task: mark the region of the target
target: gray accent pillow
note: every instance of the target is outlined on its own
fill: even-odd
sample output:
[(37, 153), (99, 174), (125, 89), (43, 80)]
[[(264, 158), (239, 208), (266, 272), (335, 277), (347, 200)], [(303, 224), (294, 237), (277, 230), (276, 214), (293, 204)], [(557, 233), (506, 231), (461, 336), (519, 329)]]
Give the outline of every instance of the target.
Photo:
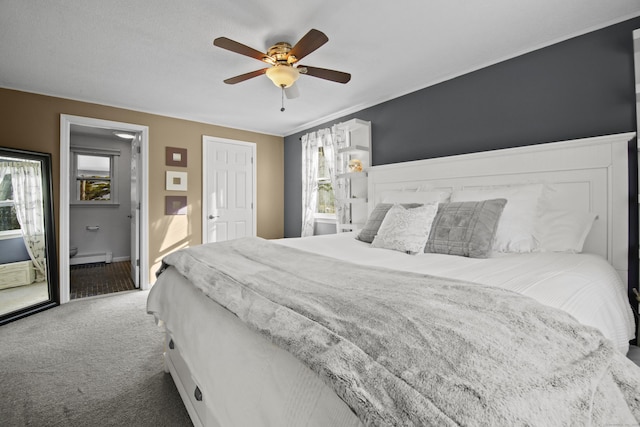
[(472, 258), (486, 258), (490, 256), (493, 242), (501, 215), (506, 204), (507, 199), (494, 199), (490, 200), (443, 203), (438, 206), (438, 211), (434, 220), (425, 249), (426, 253), (437, 253), (464, 256)]
[[(378, 203), (369, 216), (363, 228), (356, 237), (356, 239), (367, 243), (371, 243), (377, 234), (382, 222), (390, 208), (393, 206), (393, 203)], [(400, 205), (408, 209), (422, 206), (422, 204), (416, 203), (409, 203)]]

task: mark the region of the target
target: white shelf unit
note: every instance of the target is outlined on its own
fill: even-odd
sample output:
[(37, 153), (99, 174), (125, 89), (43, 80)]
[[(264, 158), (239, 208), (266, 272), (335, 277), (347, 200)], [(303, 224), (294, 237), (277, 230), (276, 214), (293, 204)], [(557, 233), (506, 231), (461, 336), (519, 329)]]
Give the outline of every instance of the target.
[[(337, 140), (338, 149), (336, 155), (336, 173), (337, 193), (336, 202), (337, 220), (336, 229), (338, 233), (349, 231), (355, 231), (362, 228), (366, 221), (368, 213), (368, 195), (367, 170), (371, 165), (371, 123), (358, 119), (354, 119), (335, 125), (334, 130)], [(353, 171), (349, 169), (350, 162), (355, 159), (359, 160), (363, 171)]]

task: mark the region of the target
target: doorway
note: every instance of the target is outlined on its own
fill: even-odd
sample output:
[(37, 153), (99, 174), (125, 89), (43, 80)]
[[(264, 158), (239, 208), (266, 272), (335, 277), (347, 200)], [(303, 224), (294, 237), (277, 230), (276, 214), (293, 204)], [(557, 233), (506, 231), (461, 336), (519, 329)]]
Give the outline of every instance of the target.
[[(137, 288), (148, 289), (148, 185), (148, 127), (139, 125), (61, 114), (60, 158), (60, 299), (63, 304), (71, 299), (71, 264), (92, 267), (91, 262), (103, 266), (108, 265), (115, 274), (128, 273)], [(127, 253), (128, 257), (118, 257), (114, 251), (90, 247), (91, 239), (99, 235), (102, 225), (111, 219), (98, 220), (99, 215), (95, 205), (101, 209), (105, 206), (107, 213), (102, 215), (117, 217), (122, 224), (111, 224), (111, 230), (118, 229), (127, 235), (127, 242), (117, 244), (109, 243), (119, 248), (118, 253)], [(110, 148), (95, 149), (88, 144), (74, 144), (72, 134), (77, 128), (89, 133), (113, 135), (116, 131), (129, 136), (124, 149)], [(110, 181), (106, 174), (94, 173), (83, 175), (78, 173), (78, 161), (101, 160), (110, 165), (115, 179), (118, 168), (130, 168), (126, 187), (109, 186)], [(72, 212), (72, 205), (81, 209), (80, 217), (83, 218), (80, 233), (86, 233), (78, 237), (76, 214)], [(81, 250), (69, 242), (74, 239), (87, 247), (82, 253), (82, 260), (71, 258), (70, 254), (81, 255)], [(129, 152), (131, 160), (124, 163), (114, 161), (125, 151)], [(101, 190), (106, 195), (101, 195), (99, 186), (108, 186), (110, 191)], [(124, 204), (126, 212), (115, 213)], [(91, 268), (82, 272), (83, 275), (91, 274)], [(101, 277), (100, 271), (95, 270), (95, 277)], [(103, 235), (110, 234), (106, 226)], [(129, 250), (121, 250), (123, 245), (128, 246)]]
[(256, 235), (256, 144), (254, 143), (207, 136), (203, 136), (203, 201), (202, 205), (203, 231), (203, 243), (215, 242)]

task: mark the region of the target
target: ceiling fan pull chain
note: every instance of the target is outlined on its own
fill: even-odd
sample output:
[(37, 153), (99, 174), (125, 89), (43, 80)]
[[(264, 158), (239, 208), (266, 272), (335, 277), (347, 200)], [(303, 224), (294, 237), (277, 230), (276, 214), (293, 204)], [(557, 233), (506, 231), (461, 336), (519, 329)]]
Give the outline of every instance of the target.
[(284, 93), (285, 85), (281, 86), (281, 107), (280, 111), (283, 112), (285, 111), (284, 102)]

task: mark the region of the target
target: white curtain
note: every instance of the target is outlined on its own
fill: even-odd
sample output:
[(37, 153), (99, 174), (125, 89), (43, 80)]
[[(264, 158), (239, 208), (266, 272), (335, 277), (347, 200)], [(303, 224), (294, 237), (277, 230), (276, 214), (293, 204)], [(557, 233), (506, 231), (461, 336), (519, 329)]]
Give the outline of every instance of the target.
[(26, 162), (17, 161), (13, 162), (3, 162), (1, 169), (11, 174), (14, 204), (17, 218), (21, 228), (25, 245), (36, 269), (36, 281), (43, 281), (46, 277), (45, 264), (45, 257), (46, 253), (45, 246), (44, 215), (41, 166), (39, 162)]
[[(345, 179), (337, 179), (338, 175), (347, 172), (345, 163), (339, 154), (339, 149), (346, 146), (345, 134), (344, 129), (340, 130), (334, 125), (331, 131), (331, 142), (333, 149), (333, 167), (331, 175), (332, 179), (332, 187), (334, 191), (335, 203), (335, 210), (337, 222), (337, 226), (350, 223), (350, 212), (349, 205), (343, 201), (350, 198), (348, 181)], [(341, 230), (336, 231), (341, 232)]]
[(318, 142), (316, 133), (310, 133), (302, 136), (301, 140), (302, 142), (302, 222), (301, 237), (313, 236), (314, 232), (314, 215), (317, 207), (318, 187), (317, 179), (318, 171)]
[[(10, 171), (8, 167), (8, 165), (6, 161), (0, 161), (0, 185), (4, 179), (6, 175), (10, 175)], [(0, 200), (4, 200), (4, 194), (0, 194)]]

